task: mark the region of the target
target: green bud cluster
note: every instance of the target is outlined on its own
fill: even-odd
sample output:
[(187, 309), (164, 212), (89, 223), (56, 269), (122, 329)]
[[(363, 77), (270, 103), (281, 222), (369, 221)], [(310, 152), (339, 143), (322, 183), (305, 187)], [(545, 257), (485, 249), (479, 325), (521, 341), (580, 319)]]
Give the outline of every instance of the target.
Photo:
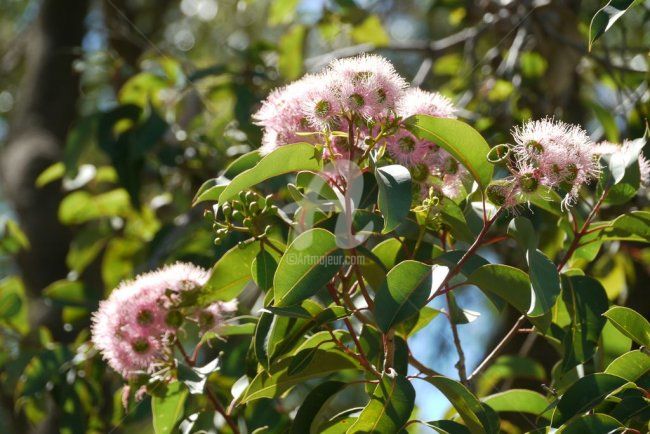
[(219, 245), (231, 232), (237, 232), (248, 233), (256, 237), (264, 235), (268, 235), (271, 229), (270, 225), (262, 226), (264, 219), (277, 214), (278, 208), (273, 203), (271, 195), (264, 197), (253, 191), (244, 191), (239, 194), (238, 198), (227, 202), (221, 206), (219, 214), (214, 216), (213, 229), (215, 233), (215, 244)]

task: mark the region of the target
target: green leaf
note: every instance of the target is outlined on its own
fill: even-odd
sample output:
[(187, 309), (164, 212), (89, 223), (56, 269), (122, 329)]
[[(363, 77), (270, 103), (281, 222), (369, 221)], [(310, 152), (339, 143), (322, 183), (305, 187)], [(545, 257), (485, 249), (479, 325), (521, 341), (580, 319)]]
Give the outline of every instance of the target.
[(53, 164), (41, 172), (37, 178), (35, 182), (36, 187), (41, 188), (48, 184), (57, 180), (62, 179), (65, 174), (65, 167), (63, 162), (58, 162)]
[(426, 378), (426, 380), (441, 391), (450, 402), (463, 420), (465, 424), (472, 434), (495, 434), (499, 433), (499, 423), (493, 412), (489, 411), (482, 404), (467, 388), (460, 383), (447, 377), (439, 376)]
[(564, 345), (565, 351), (562, 369), (567, 371), (577, 365), (586, 362), (592, 358), (598, 345), (599, 339), (606, 320), (602, 315), (606, 312), (609, 306), (607, 295), (599, 281), (586, 276), (564, 276), (562, 278), (562, 297), (571, 320), (570, 329), (565, 333)]
[(650, 323), (642, 315), (631, 309), (619, 306), (614, 306), (604, 313), (604, 315), (618, 330), (639, 344), (650, 348)]
[(167, 385), (162, 395), (154, 395), (152, 399), (153, 426), (155, 434), (170, 434), (176, 432), (176, 427), (183, 415), (185, 402), (188, 395), (188, 391), (184, 384), (180, 382), (174, 382)]
[(275, 26), (290, 23), (294, 19), (299, 0), (276, 0), (270, 3), (270, 9), (268, 17), (268, 22), (270, 26)]
[(544, 367), (538, 362), (529, 358), (518, 356), (505, 355), (498, 358), (484, 373), (480, 378), (478, 385), (478, 393), (482, 395), (487, 393), (493, 389), (501, 381), (507, 379), (524, 379), (533, 380), (537, 382), (545, 381), (547, 377)]
[(11, 318), (19, 313), (22, 305), (22, 301), (19, 295), (15, 292), (11, 292), (6, 289), (9, 287), (3, 284), (2, 289), (0, 293), (0, 319), (4, 320)]
[(608, 415), (596, 413), (582, 416), (572, 421), (568, 424), (557, 431), (557, 434), (612, 434), (618, 431), (624, 426), (614, 418)]
[(224, 177), (228, 179), (232, 179), (241, 173), (245, 171), (254, 167), (262, 158), (258, 150), (254, 150), (242, 155), (237, 158), (227, 166), (222, 175)]
[(43, 291), (44, 296), (50, 299), (65, 305), (80, 306), (87, 306), (89, 303), (88, 297), (84, 290), (84, 286), (82, 282), (63, 279), (64, 280), (59, 280), (47, 286)]
[(390, 41), (390, 37), (384, 29), (380, 19), (377, 15), (370, 15), (362, 22), (354, 27), (351, 33), (352, 38), (356, 44), (371, 43), (376, 47), (386, 46)]
[(492, 178), (493, 165), (487, 161), (487, 157), (490, 147), (482, 136), (469, 125), (456, 119), (442, 118), (436, 118), (425, 115), (415, 115), (403, 121), (407, 128), (419, 138), (430, 141), (447, 151), (464, 166), (483, 189), (488, 185)]
[(111, 191), (94, 196), (85, 191), (76, 191), (66, 196), (62, 201), (59, 208), (59, 218), (62, 223), (67, 225), (84, 223), (88, 221), (104, 217), (127, 217), (132, 211), (127, 191), (123, 189), (116, 189)]
[(609, 374), (618, 376), (632, 382), (636, 381), (644, 375), (650, 370), (650, 356), (643, 351), (639, 350), (635, 350), (622, 355), (611, 362), (604, 372)]
[[(27, 299), (25, 295), (25, 289), (22, 280), (16, 276), (11, 276), (0, 281), (0, 320), (12, 325), (15, 330), (22, 334), (26, 334), (29, 330), (28, 306)], [(0, 359), (4, 358), (0, 355)]]
[(297, 143), (280, 147), (264, 157), (252, 168), (244, 171), (235, 177), (221, 194), (219, 198), (219, 203), (222, 203), (233, 198), (242, 191), (273, 177), (303, 170), (316, 171), (320, 170), (322, 165), (317, 148), (310, 144), (304, 143)]
[(640, 185), (640, 172), (639, 157), (645, 144), (645, 138), (633, 140), (630, 145), (613, 154), (604, 156), (600, 159), (604, 164), (598, 186), (598, 194), (605, 187), (609, 187), (609, 191), (604, 201), (604, 203), (618, 205), (626, 203), (636, 195)]
[(650, 244), (650, 212), (642, 211), (632, 211), (631, 213), (620, 216), (613, 221), (610, 228), (618, 235), (625, 236), (636, 236)]
[(621, 388), (628, 383), (627, 380), (617, 376), (603, 373), (596, 373), (581, 378), (568, 388), (559, 400), (553, 414), (552, 421), (552, 427), (558, 427), (565, 423), (570, 419), (578, 414), (583, 413), (595, 407), (610, 394)]
[(416, 261), (408, 260), (400, 263), (388, 272), (386, 280), (377, 292), (375, 301), (374, 314), (377, 324), (384, 333), (401, 322), (417, 314), (421, 308), (425, 306), (430, 295), (444, 279), (448, 273), (448, 268), (443, 266), (431, 266)]
[(545, 412), (549, 405), (549, 403), (544, 396), (534, 391), (522, 389), (513, 389), (498, 393), (482, 398), (482, 402), (488, 405), (497, 412), (509, 412), (526, 413), (540, 416)]
[(427, 422), (419, 421), (421, 424), (431, 428), (439, 434), (470, 434), (470, 431), (464, 426), (456, 422), (448, 420), (441, 420), (437, 421), (429, 421)]
[(378, 194), (378, 206), (384, 217), (385, 222), (382, 232), (384, 234), (392, 231), (404, 221), (410, 210), (412, 196), (411, 191), (412, 186), (410, 173), (408, 169), (400, 165), (391, 165), (382, 167), (376, 169), (375, 174), (379, 191)]
[(356, 421), (348, 430), (347, 434), (376, 433), (397, 433), (408, 420), (414, 407), (415, 391), (410, 381), (393, 371), (389, 373), (384, 373), (380, 382), (371, 395), (370, 401), (363, 410)]
[(298, 303), (312, 296), (326, 284), (338, 271), (343, 263), (343, 251), (337, 246), (335, 235), (323, 229), (316, 228), (307, 231), (299, 235), (289, 246), (280, 260), (274, 279), (274, 306), (286, 306)]
[(406, 337), (412, 336), (425, 327), (435, 318), (442, 312), (442, 311), (426, 306), (419, 310), (417, 315), (402, 323), (397, 328), (397, 332)]
[(287, 371), (290, 364), (295, 356), (283, 359), (275, 365), (272, 373), (265, 372), (261, 372), (253, 379), (243, 395), (241, 402), (242, 404), (263, 398), (271, 398), (279, 396), (286, 391), (295, 385), (303, 383), (309, 379), (348, 369), (361, 369), (356, 361), (350, 357), (337, 351), (329, 350), (331, 351), (317, 350), (308, 365), (298, 373), (292, 376)]
[(305, 26), (301, 25), (295, 25), (280, 38), (278, 49), (279, 54), (278, 67), (280, 73), (285, 79), (290, 80), (298, 78), (303, 73), (303, 48), (306, 32)]
[(560, 293), (560, 280), (556, 267), (550, 259), (539, 250), (528, 250), (527, 255), (532, 291), (531, 300), (531, 304), (527, 314), (531, 316), (539, 316), (548, 312), (554, 305), (557, 298)]
[(276, 260), (271, 253), (266, 250), (260, 250), (255, 259), (253, 260), (251, 272), (254, 280), (258, 287), (264, 291), (268, 291), (273, 285), (273, 279), (278, 265)]
[(476, 234), (471, 230), (461, 209), (455, 202), (448, 198), (443, 197), (440, 203), (439, 209), (442, 220), (445, 224), (449, 225), (451, 234), (457, 239), (467, 242), (471, 244), (476, 236)]
[(289, 434), (307, 434), (311, 432), (312, 423), (321, 408), (331, 397), (345, 387), (346, 383), (338, 381), (327, 381), (314, 388), (307, 396), (299, 408), (297, 412), (290, 430)]
[(217, 301), (228, 301), (238, 296), (248, 283), (252, 281), (251, 270), (251, 266), (260, 249), (259, 243), (255, 242), (241, 246), (236, 246), (227, 251), (214, 266), (207, 282), (201, 290), (199, 297), (199, 303), (204, 306)]
[(589, 51), (591, 51), (594, 42), (613, 26), (616, 21), (623, 16), (627, 10), (631, 7), (635, 0), (611, 0), (594, 15), (590, 23), (589, 32)]
[(530, 220), (524, 217), (517, 216), (509, 223), (508, 230), (508, 235), (512, 236), (524, 249), (535, 249), (538, 245), (538, 236)]
[(200, 203), (208, 201), (218, 201), (220, 195), (226, 187), (230, 181), (224, 177), (219, 177), (208, 180), (203, 183), (195, 195), (192, 202), (192, 206), (195, 206)]
[(473, 272), (468, 278), (466, 284), (475, 285), (488, 295), (494, 294), (500, 298), (505, 300), (520, 312), (526, 314), (530, 308), (531, 294), (531, 284), (528, 275), (523, 271), (514, 267), (498, 264), (488, 264), (480, 267)]

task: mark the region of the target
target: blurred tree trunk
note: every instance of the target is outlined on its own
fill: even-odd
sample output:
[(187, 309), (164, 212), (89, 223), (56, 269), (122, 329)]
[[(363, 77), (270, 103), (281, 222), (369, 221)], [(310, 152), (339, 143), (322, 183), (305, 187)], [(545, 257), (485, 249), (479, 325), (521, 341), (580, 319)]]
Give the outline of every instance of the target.
[[(76, 115), (76, 106), (79, 93), (79, 78), (73, 68), (73, 63), (81, 54), (80, 48), (85, 29), (84, 20), (88, 10), (88, 0), (43, 0), (40, 6), (39, 16), (28, 35), (28, 40), (24, 43), (25, 59), (24, 74), (17, 98), (17, 107), (12, 122), (7, 145), (0, 160), (0, 173), (4, 192), (31, 244), (31, 248), (21, 253), (17, 260), (30, 300), (30, 320), (32, 327), (46, 325), (58, 339), (63, 336), (59, 311), (47, 305), (38, 296), (47, 285), (67, 275), (65, 260), (71, 236), (69, 229), (59, 223), (57, 214), (62, 195), (60, 183), (52, 183), (43, 188), (36, 187), (35, 181), (42, 171), (61, 159), (67, 132)], [(43, 433), (58, 432), (56, 405), (43, 423), (31, 432)], [(25, 427), (15, 426), (13, 431), (22, 433), (27, 432)]]

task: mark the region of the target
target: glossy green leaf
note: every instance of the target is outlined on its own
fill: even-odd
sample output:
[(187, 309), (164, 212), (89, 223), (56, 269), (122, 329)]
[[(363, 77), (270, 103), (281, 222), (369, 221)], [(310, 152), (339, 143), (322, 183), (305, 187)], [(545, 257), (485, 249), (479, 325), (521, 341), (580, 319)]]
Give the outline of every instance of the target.
[(391, 165), (382, 167), (376, 169), (375, 174), (379, 191), (377, 204), (384, 217), (384, 227), (381, 233), (387, 233), (392, 231), (404, 221), (410, 210), (412, 194), (411, 191), (412, 187), (410, 171), (402, 165)]
[(266, 180), (280, 175), (303, 170), (317, 171), (321, 169), (322, 165), (317, 149), (312, 145), (304, 143), (297, 143), (280, 147), (264, 157), (252, 168), (244, 171), (235, 177), (221, 194), (219, 198), (219, 203), (222, 203), (233, 198), (242, 191)]
[(228, 165), (224, 171), (222, 176), (228, 179), (232, 179), (241, 173), (245, 171), (254, 167), (262, 158), (258, 150), (254, 150), (240, 156)]
[(205, 181), (201, 186), (195, 195), (192, 202), (192, 206), (195, 206), (200, 203), (208, 201), (218, 201), (220, 194), (223, 192), (230, 181), (224, 177), (220, 177)]
[(437, 434), (470, 434), (470, 431), (463, 425), (453, 421), (447, 420), (441, 420), (437, 421), (430, 421), (426, 422), (420, 421), (421, 424), (433, 429)]
[(487, 161), (487, 157), (490, 147), (482, 136), (469, 125), (459, 120), (447, 118), (437, 118), (425, 115), (416, 115), (404, 120), (405, 125), (413, 134), (422, 139), (430, 141), (447, 151), (465, 167), (482, 188), (486, 187), (492, 179), (493, 165)]
[(527, 251), (527, 258), (529, 266), (529, 274), (532, 288), (531, 303), (527, 314), (531, 316), (539, 316), (544, 314), (552, 308), (557, 298), (560, 294), (560, 279), (555, 264), (538, 249)]
[(414, 407), (415, 391), (410, 381), (393, 371), (389, 373), (384, 373), (380, 382), (371, 394), (370, 401), (363, 410), (356, 421), (348, 430), (347, 434), (377, 433), (397, 433), (408, 420)]
[(531, 292), (531, 284), (528, 275), (523, 271), (514, 267), (498, 264), (488, 264), (482, 266), (477, 269), (468, 277), (467, 284), (475, 285), (488, 294), (493, 294), (508, 302), (520, 312), (526, 314), (530, 308)]
[(185, 402), (188, 395), (188, 390), (184, 384), (180, 382), (174, 382), (167, 385), (164, 391), (159, 395), (154, 395), (151, 402), (152, 408), (154, 432), (157, 434), (170, 434), (176, 432), (176, 427), (183, 415)]
[(289, 246), (280, 260), (274, 279), (274, 306), (286, 306), (298, 303), (312, 296), (322, 288), (338, 271), (343, 263), (343, 251), (337, 246), (335, 236), (331, 233), (323, 229), (316, 228), (307, 231), (299, 235)]
[(566, 392), (561, 396), (553, 413), (552, 422), (552, 427), (558, 427), (576, 415), (583, 413), (593, 408), (606, 398), (610, 394), (621, 388), (627, 384), (627, 380), (617, 376), (603, 373), (596, 373), (581, 378), (568, 388)]
[(83, 283), (78, 281), (72, 281), (64, 279), (54, 282), (46, 287), (43, 291), (44, 296), (52, 300), (65, 305), (82, 306), (88, 306), (89, 301), (85, 292)]
[(589, 29), (589, 50), (590, 52), (594, 42), (613, 26), (616, 21), (623, 16), (628, 9), (633, 5), (634, 0), (610, 0), (594, 15), (591, 21)]
[(601, 333), (606, 321), (602, 315), (607, 311), (609, 304), (606, 292), (599, 281), (587, 276), (564, 276), (562, 278), (562, 297), (571, 321), (563, 342), (565, 353), (562, 367), (565, 372), (575, 366), (591, 359), (596, 351)]
[(644, 317), (634, 310), (624, 307), (618, 306), (614, 306), (604, 313), (604, 316), (621, 332), (639, 344), (650, 348), (650, 323)]
[(622, 355), (610, 363), (604, 372), (609, 374), (618, 376), (632, 382), (636, 381), (644, 375), (650, 370), (650, 356), (643, 351), (639, 350), (634, 350)]
[(549, 405), (549, 403), (544, 396), (534, 391), (522, 389), (512, 389), (498, 393), (482, 398), (483, 402), (488, 405), (497, 412), (511, 412), (532, 414), (536, 416), (540, 416), (545, 412)]
[(279, 396), (292, 387), (309, 379), (348, 369), (361, 369), (356, 361), (350, 357), (337, 351), (329, 351), (319, 350), (314, 355), (309, 364), (296, 375), (291, 375), (287, 372), (288, 368), (292, 361), (292, 357), (286, 358), (278, 362), (274, 368), (272, 373), (264, 372), (260, 372), (252, 381), (242, 396), (241, 403), (245, 403), (264, 398), (270, 398)]
[(346, 383), (338, 381), (327, 381), (317, 386), (309, 393), (300, 406), (292, 424), (289, 434), (309, 434), (315, 417), (326, 402), (335, 394), (345, 387)]
[(624, 426), (614, 418), (608, 415), (596, 413), (582, 416), (572, 421), (557, 431), (557, 434), (612, 434), (618, 432)]
[(273, 281), (277, 266), (277, 261), (269, 251), (265, 250), (260, 250), (255, 259), (253, 260), (251, 273), (254, 280), (258, 287), (264, 291), (268, 291), (273, 285)]
[(400, 263), (388, 272), (385, 282), (379, 289), (376, 295), (374, 313), (377, 324), (382, 331), (386, 332), (399, 323), (418, 313), (421, 308), (425, 306), (428, 298), (446, 276), (448, 272), (447, 266), (430, 266), (416, 261), (408, 260)]
[(644, 241), (650, 242), (650, 212), (644, 211), (632, 211), (631, 213), (620, 216), (613, 221), (611, 225), (611, 230), (620, 236), (635, 236)]
[(485, 408), (479, 400), (464, 386), (460, 383), (447, 377), (439, 376), (426, 378), (426, 381), (430, 383), (442, 392), (449, 401), (460, 416), (465, 424), (472, 434), (497, 434), (499, 431), (499, 425), (498, 418), (495, 418), (494, 413)]
[(126, 217), (132, 210), (128, 194), (126, 190), (122, 189), (117, 189), (94, 196), (85, 191), (76, 191), (66, 196), (60, 204), (58, 216), (62, 223), (67, 224), (79, 224), (103, 217)]
[(17, 293), (13, 292), (6, 291), (7, 286), (3, 285), (2, 290), (0, 293), (0, 319), (4, 320), (12, 317), (19, 313), (22, 305), (22, 301), (20, 297)]
[(500, 381), (508, 379), (510, 380), (523, 379), (532, 380), (537, 382), (541, 382), (545, 381), (547, 377), (544, 367), (538, 362), (532, 359), (524, 357), (511, 355), (505, 355), (496, 359), (494, 363), (481, 375), (478, 385), (478, 394), (485, 394), (491, 391)]
[(533, 249), (537, 248), (538, 242), (538, 236), (530, 220), (521, 216), (517, 216), (509, 223), (508, 230), (508, 235), (512, 236), (524, 249)]
[(214, 266), (207, 282), (201, 290), (198, 302), (202, 305), (206, 305), (216, 301), (228, 301), (238, 296), (248, 283), (252, 281), (251, 268), (252, 263), (260, 250), (259, 243), (255, 242), (241, 246), (236, 246), (227, 251), (217, 262)]
[(470, 228), (460, 207), (455, 202), (443, 196), (439, 206), (440, 215), (444, 223), (449, 226), (450, 232), (456, 239), (471, 243), (472, 243), (476, 235)]

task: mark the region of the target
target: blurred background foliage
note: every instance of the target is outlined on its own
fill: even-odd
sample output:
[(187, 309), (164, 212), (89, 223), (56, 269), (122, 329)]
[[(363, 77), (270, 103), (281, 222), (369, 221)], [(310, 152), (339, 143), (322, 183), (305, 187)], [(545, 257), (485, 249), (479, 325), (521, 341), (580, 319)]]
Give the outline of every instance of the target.
[[(650, 2), (640, 0), (589, 49), (589, 26), (593, 15), (605, 4), (603, 0), (275, 0), (0, 0), (0, 179), (0, 432), (147, 432), (151, 427), (148, 404), (122, 410), (118, 379), (108, 371), (88, 343), (90, 314), (120, 280), (180, 258), (208, 267), (232, 244), (216, 247), (201, 207), (191, 208), (193, 195), (204, 180), (215, 177), (235, 158), (259, 146), (261, 130), (251, 123), (251, 115), (271, 89), (323, 67), (333, 58), (377, 51), (394, 61), (400, 73), (415, 84), (449, 95), (461, 110), (459, 116), (474, 125), (492, 145), (510, 140), (509, 129), (525, 119), (552, 116), (585, 126), (594, 139), (618, 140), (643, 136), (649, 113)], [(580, 256), (593, 263), (591, 273), (603, 281), (611, 299), (650, 316), (647, 288), (650, 251), (628, 243), (603, 250), (587, 249)], [(229, 343), (220, 381), (226, 390), (241, 373), (248, 339), (233, 339)], [(562, 247), (561, 231), (540, 213), (533, 216), (546, 252), (551, 257)], [(433, 327), (419, 335), (425, 359), (451, 376), (453, 370), (435, 364), (450, 350), (444, 344), (430, 344), (441, 331)], [(251, 408), (251, 420), (281, 428), (287, 414), (267, 402)], [(491, 253), (516, 266), (523, 261), (507, 248)], [(473, 345), (477, 361), (490, 341), (483, 334)], [(540, 343), (531, 350), (544, 365), (549, 348)], [(494, 317), (489, 315), (481, 327), (499, 335)], [(635, 207), (648, 209), (648, 197), (638, 196)], [(515, 339), (510, 350), (516, 354), (523, 341)]]

